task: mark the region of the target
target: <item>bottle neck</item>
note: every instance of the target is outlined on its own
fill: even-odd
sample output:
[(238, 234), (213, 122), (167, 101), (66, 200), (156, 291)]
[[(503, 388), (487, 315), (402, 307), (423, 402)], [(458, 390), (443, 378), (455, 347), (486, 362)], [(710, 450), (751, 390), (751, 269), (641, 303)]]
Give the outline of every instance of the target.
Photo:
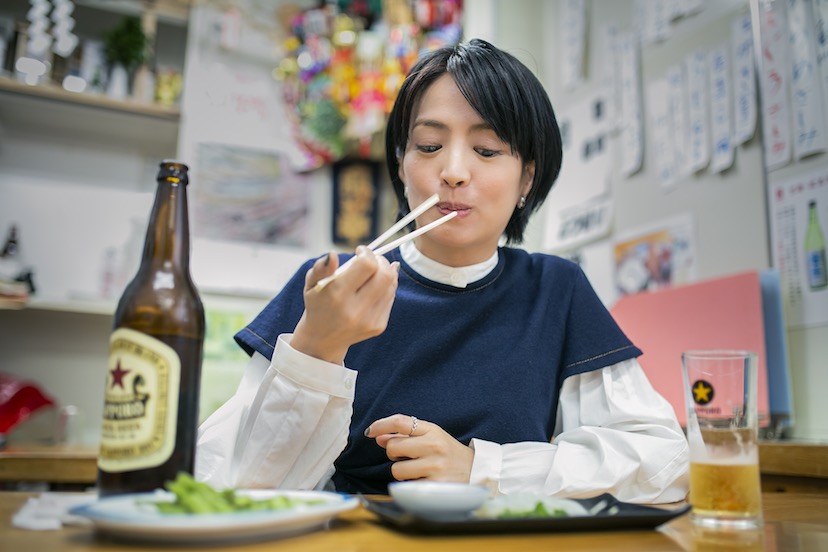
[(146, 236), (142, 260), (142, 265), (150, 264), (158, 268), (164, 267), (188, 269), (190, 252), (188, 212), (186, 186), (185, 182), (172, 182), (167, 179), (159, 179), (153, 207), (151, 213)]

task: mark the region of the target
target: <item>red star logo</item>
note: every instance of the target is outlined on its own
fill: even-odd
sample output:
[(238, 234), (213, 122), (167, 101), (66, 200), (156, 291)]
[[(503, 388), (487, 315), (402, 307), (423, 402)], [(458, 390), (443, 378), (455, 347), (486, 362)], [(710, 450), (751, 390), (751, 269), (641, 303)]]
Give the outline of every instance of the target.
[(120, 360), (115, 369), (110, 371), (112, 375), (112, 383), (111, 387), (114, 388), (117, 384), (124, 390), (124, 384), (123, 379), (126, 374), (130, 372), (130, 370), (123, 370), (120, 365)]

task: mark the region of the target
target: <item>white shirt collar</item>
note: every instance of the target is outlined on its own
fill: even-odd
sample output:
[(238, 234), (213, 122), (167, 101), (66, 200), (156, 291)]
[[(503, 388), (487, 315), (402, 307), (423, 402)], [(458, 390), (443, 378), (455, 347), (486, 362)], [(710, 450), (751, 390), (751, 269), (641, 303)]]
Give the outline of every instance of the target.
[(497, 250), (488, 260), (476, 264), (462, 267), (451, 267), (435, 261), (423, 255), (416, 247), (412, 240), (401, 245), (400, 250), (403, 260), (417, 272), (424, 277), (439, 283), (464, 289), (470, 283), (480, 280), (490, 273), (496, 266), (498, 262), (498, 254)]

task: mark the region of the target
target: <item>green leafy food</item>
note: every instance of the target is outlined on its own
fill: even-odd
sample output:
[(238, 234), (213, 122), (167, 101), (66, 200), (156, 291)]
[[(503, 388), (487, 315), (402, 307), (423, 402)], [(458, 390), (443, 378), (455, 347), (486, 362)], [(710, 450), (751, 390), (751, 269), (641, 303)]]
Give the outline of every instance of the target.
[(165, 483), (165, 488), (175, 495), (175, 500), (171, 502), (161, 501), (150, 501), (162, 514), (188, 514), (227, 513), (249, 511), (272, 510), (285, 510), (299, 505), (318, 504), (322, 501), (293, 498), (282, 495), (276, 495), (270, 498), (262, 499), (255, 499), (250, 496), (238, 493), (232, 489), (219, 491), (206, 483), (197, 481), (189, 474), (182, 472), (177, 475), (176, 480)]
[(536, 518), (553, 517), (569, 517), (567, 511), (561, 508), (547, 509), (543, 502), (538, 501), (533, 509), (529, 510), (515, 510), (507, 509), (503, 511), (498, 515), (498, 519)]
[(535, 493), (524, 492), (505, 495), (498, 495), (487, 500), (474, 514), (478, 517), (488, 519), (521, 519), (560, 518), (590, 515), (583, 505), (574, 500)]

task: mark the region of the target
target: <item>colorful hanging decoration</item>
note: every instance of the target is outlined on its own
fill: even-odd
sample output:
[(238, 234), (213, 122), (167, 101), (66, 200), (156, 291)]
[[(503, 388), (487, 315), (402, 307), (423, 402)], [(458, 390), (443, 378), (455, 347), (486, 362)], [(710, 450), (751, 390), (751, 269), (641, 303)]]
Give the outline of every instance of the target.
[(403, 79), (421, 52), (458, 42), (461, 36), (462, 0), (338, 0), (289, 16), (290, 36), (283, 45), (285, 55), (274, 72), (274, 77), (281, 81), (284, 101), (291, 120), (293, 135), (306, 155), (304, 170), (311, 170), (347, 157), (378, 160), (383, 158), (383, 135), (386, 119)]

